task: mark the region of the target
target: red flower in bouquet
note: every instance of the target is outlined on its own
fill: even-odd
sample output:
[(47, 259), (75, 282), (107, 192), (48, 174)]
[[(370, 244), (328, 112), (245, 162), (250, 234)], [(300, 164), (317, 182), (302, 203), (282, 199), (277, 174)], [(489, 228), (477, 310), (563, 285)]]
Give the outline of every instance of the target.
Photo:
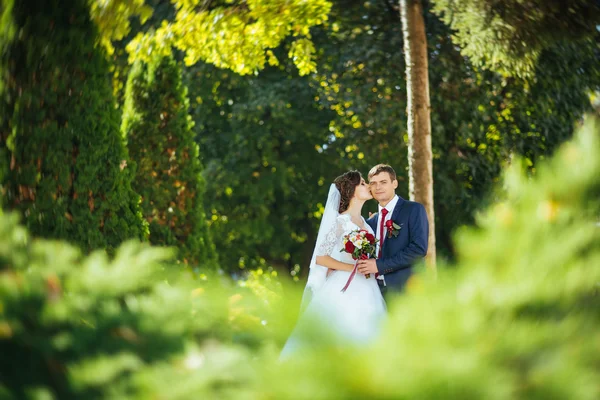
[(350, 241), (349, 241), (345, 243), (345, 248), (344, 250), (348, 253), (353, 254), (355, 250), (355, 248), (354, 244)]
[[(363, 260), (375, 257), (376, 246), (377, 240), (374, 235), (363, 229), (352, 231), (348, 234), (344, 236), (343, 240), (344, 248), (339, 251), (351, 254), (354, 260)], [(343, 293), (346, 290), (356, 274), (357, 265), (356, 262), (354, 268), (346, 284), (342, 290)], [(366, 274), (364, 277), (369, 278), (371, 274)]]

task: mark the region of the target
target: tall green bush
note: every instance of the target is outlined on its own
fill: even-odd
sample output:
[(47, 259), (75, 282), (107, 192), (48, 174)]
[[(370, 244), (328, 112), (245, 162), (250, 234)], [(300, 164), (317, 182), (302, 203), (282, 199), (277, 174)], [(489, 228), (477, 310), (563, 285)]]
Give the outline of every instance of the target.
[(130, 154), (138, 166), (133, 188), (142, 195), (142, 208), (144, 217), (150, 224), (150, 240), (152, 244), (174, 246), (179, 249), (179, 259), (189, 265), (205, 265), (216, 260), (214, 246), (210, 237), (203, 207), (204, 183), (198, 145), (194, 141), (193, 123), (188, 113), (189, 103), (187, 97), (187, 90), (181, 79), (181, 69), (171, 57), (157, 58), (150, 64), (139, 62), (131, 69), (127, 85), (122, 131), (127, 140)]
[(96, 46), (97, 32), (89, 17), (88, 0), (22, 0), (9, 5), (3, 1), (2, 16), (2, 84), (0, 139), (4, 164), (1, 185), (3, 206), (18, 210), (24, 215), (24, 221), (34, 235), (69, 240), (87, 250), (102, 248), (110, 250), (127, 238), (142, 238), (148, 229), (141, 216), (138, 196), (130, 186), (133, 175), (124, 143), (119, 131), (119, 114), (113, 101), (108, 63), (101, 49)]
[[(247, 362), (246, 353), (232, 350), (231, 343), (237, 330), (243, 328), (246, 335), (242, 342), (251, 345), (255, 334), (247, 335), (262, 326), (247, 314), (241, 315), (235, 298), (229, 299), (226, 292), (210, 288), (216, 286), (217, 280), (203, 285), (173, 268), (163, 268), (172, 258), (172, 251), (131, 241), (121, 246), (111, 259), (101, 250), (84, 257), (78, 249), (63, 241), (32, 240), (14, 213), (8, 213), (0, 218), (0, 399), (59, 399), (190, 398), (203, 393), (216, 395), (224, 389), (218, 386), (222, 378), (216, 373), (208, 379), (197, 367), (201, 365), (217, 371), (231, 364), (233, 378), (239, 375), (236, 364)], [(204, 350), (212, 353), (207, 359)], [(184, 387), (193, 383), (189, 390)]]

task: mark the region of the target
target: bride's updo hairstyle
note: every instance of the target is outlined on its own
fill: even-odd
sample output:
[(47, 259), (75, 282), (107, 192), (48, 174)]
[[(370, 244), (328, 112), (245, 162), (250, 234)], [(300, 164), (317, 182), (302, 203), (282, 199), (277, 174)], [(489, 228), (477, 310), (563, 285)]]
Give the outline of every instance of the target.
[(361, 183), (362, 177), (359, 171), (353, 170), (354, 171), (349, 171), (338, 177), (333, 181), (339, 191), (341, 195), (339, 210), (340, 214), (344, 212), (348, 209), (350, 201), (353, 198), (356, 187)]

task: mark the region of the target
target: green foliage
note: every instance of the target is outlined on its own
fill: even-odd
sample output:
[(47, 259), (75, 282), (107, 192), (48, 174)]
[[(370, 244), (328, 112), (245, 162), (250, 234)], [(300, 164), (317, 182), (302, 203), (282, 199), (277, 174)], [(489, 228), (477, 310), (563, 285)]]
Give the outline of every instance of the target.
[[(318, 53), (319, 74), (299, 78), (292, 67), (283, 63), (276, 68), (267, 68), (257, 76), (248, 77), (200, 64), (188, 69), (190, 96), (206, 168), (208, 207), (213, 219), (211, 227), (219, 239), (216, 244), (224, 268), (235, 272), (239, 265), (244, 268), (275, 266), (281, 272), (288, 268), (295, 274), (308, 264), (322, 207), (327, 194), (327, 184), (348, 168), (357, 168), (366, 174), (375, 163), (386, 162), (394, 166), (400, 178), (399, 194), (406, 197), (407, 189), (406, 106), (401, 27), (398, 15), (392, 14), (382, 2), (335, 2), (327, 29), (313, 29), (313, 37)], [(564, 43), (546, 51), (539, 61), (535, 81), (527, 82), (515, 78), (505, 79), (495, 73), (475, 68), (452, 42), (449, 28), (429, 12), (426, 16), (429, 47), (435, 184), (436, 226), (439, 252), (450, 259), (454, 253), (450, 235), (459, 226), (472, 223), (476, 212), (490, 201), (492, 187), (499, 181), (502, 167), (520, 153), (534, 174), (538, 161), (550, 155), (558, 145), (572, 137), (574, 123), (590, 108), (589, 92), (600, 89), (600, 70), (592, 44)], [(370, 202), (364, 211), (375, 211), (375, 202)]]
[(0, 395), (4, 398), (84, 398), (89, 399), (140, 398), (192, 398), (199, 393), (215, 396), (231, 390), (223, 385), (234, 380), (244, 380), (250, 371), (238, 372), (237, 366), (248, 362), (248, 349), (255, 348), (263, 339), (255, 335), (265, 329), (252, 311), (264, 308), (248, 289), (217, 288), (218, 277), (210, 277), (211, 286), (204, 281), (196, 282), (187, 274), (168, 266), (172, 261), (172, 252), (162, 248), (153, 248), (132, 241), (122, 245), (111, 260), (101, 250), (85, 257), (75, 248), (60, 241), (31, 240), (26, 230), (17, 225), (17, 216), (11, 213), (0, 217), (0, 355)]
[(600, 323), (598, 316), (600, 271), (600, 233), (598, 217), (600, 213), (600, 126), (598, 121), (591, 121), (575, 142), (565, 145), (552, 161), (540, 163), (537, 177), (532, 180), (517, 161), (506, 174), (507, 198), (482, 214), (477, 227), (464, 229), (458, 236), (459, 269), (441, 268), (438, 280), (434, 281), (424, 274), (410, 281), (408, 294), (392, 301), (390, 319), (382, 338), (374, 345), (358, 349), (309, 347), (285, 365), (266, 365), (262, 378), (255, 387), (264, 396), (276, 398), (368, 398), (379, 399), (402, 398), (437, 399), (537, 399), (556, 398), (595, 399), (600, 395), (599, 378), (600, 352), (594, 344)]
[(142, 214), (150, 225), (150, 242), (157, 245), (175, 246), (179, 249), (178, 258), (192, 266), (214, 264), (215, 258), (214, 246), (209, 234), (203, 206), (204, 184), (198, 146), (194, 140), (193, 123), (188, 113), (189, 105), (186, 88), (181, 81), (181, 69), (172, 58), (158, 58), (148, 65), (140, 61), (133, 66), (128, 81), (122, 127), (123, 135), (127, 138), (130, 155), (137, 164), (137, 173), (132, 186), (142, 197)]
[[(144, 7), (148, 7), (152, 12), (145, 15), (126, 19), (126, 24), (122, 24), (116, 25), (116, 29), (124, 34), (122, 38), (113, 40), (111, 35), (106, 34), (111, 31), (100, 28), (100, 33), (104, 39), (110, 39), (109, 43), (113, 50), (110, 54), (111, 72), (113, 76), (113, 91), (118, 107), (123, 107), (125, 100), (125, 91), (129, 72), (133, 64), (128, 62), (129, 56), (126, 50), (127, 44), (137, 35), (141, 33), (144, 34), (155, 30), (163, 20), (173, 20), (176, 14), (175, 6), (170, 1), (158, 0), (144, 0)], [(112, 11), (116, 6), (127, 4), (120, 0), (110, 0), (112, 6), (105, 9), (106, 13), (102, 14), (107, 20), (106, 23), (111, 23), (110, 18), (115, 17)], [(126, 12), (131, 16), (136, 8), (132, 6)], [(147, 58), (150, 60), (159, 55), (154, 52), (153, 57)], [(96, 25), (103, 23), (96, 19)], [(172, 52), (167, 52), (166, 56), (170, 56)], [(136, 4), (137, 0), (131, 0)], [(118, 18), (124, 14), (120, 14)]]
[(97, 26), (101, 36), (101, 43), (110, 55), (114, 52), (113, 41), (119, 41), (123, 39), (130, 33), (131, 27), (130, 19), (135, 16), (139, 17), (142, 24), (145, 23), (152, 14), (153, 10), (150, 6), (146, 5), (144, 0), (90, 0), (90, 16)]
[[(0, 54), (5, 54), (8, 50), (8, 45), (12, 42), (16, 29), (12, 16), (14, 4), (14, 0), (3, 0), (0, 4)], [(5, 91), (5, 82), (6, 68), (2, 68), (0, 71), (0, 95)], [(0, 118), (4, 118), (1, 115)]]
[(536, 65), (536, 78), (530, 81), (514, 78), (503, 78), (497, 74), (476, 68), (458, 52), (450, 39), (448, 29), (430, 14), (427, 29), (439, 42), (430, 44), (430, 63), (432, 114), (432, 133), (433, 137), (436, 208), (437, 237), (445, 242), (445, 249), (451, 248), (451, 232), (461, 225), (471, 223), (475, 212), (493, 200), (490, 189), (499, 182), (500, 173), (504, 165), (510, 163), (514, 156), (521, 155), (533, 175), (539, 161), (551, 155), (559, 145), (572, 137), (575, 125), (584, 113), (591, 110), (589, 93), (600, 89), (600, 66), (596, 61), (595, 44), (589, 41), (584, 43), (561, 43), (545, 51)]
[(338, 168), (336, 153), (320, 152), (316, 148), (328, 135), (328, 126), (331, 114), (314, 103), (315, 92), (309, 85), (309, 78), (288, 79), (290, 70), (268, 68), (256, 77), (244, 77), (206, 65), (198, 65), (190, 70), (188, 76), (198, 137), (206, 164), (207, 202), (212, 220), (211, 227), (222, 266), (229, 271), (274, 266), (281, 272), (294, 269), (296, 264), (307, 265), (316, 239), (316, 226), (327, 195), (328, 182), (334, 178)]
[(19, 34), (12, 38), (3, 37), (2, 69), (5, 89), (0, 106), (1, 124), (0, 140), (3, 159), (2, 201), (5, 207), (21, 211), (25, 217), (25, 222), (33, 234), (46, 237), (66, 239), (78, 244), (85, 250), (104, 248), (110, 251), (125, 239), (145, 236), (147, 229), (139, 210), (139, 197), (130, 187), (133, 171), (126, 166), (128, 156), (118, 126), (120, 116), (114, 106), (108, 74), (108, 65), (103, 53), (96, 46), (97, 32), (90, 20), (87, 2), (83, 0), (57, 1), (26, 0), (4, 9), (3, 22), (10, 20)]
[(390, 318), (379, 341), (359, 348), (329, 347), (324, 336), (316, 336), (306, 349), (284, 363), (276, 361), (281, 342), (284, 314), (271, 313), (268, 321), (259, 318), (266, 302), (274, 312), (280, 303), (268, 274), (251, 274), (245, 285), (261, 295), (259, 303), (248, 291), (235, 293), (233, 288), (211, 276), (197, 284), (184, 277), (180, 280), (162, 271), (168, 255), (164, 249), (154, 249), (131, 242), (121, 247), (111, 262), (100, 252), (83, 258), (77, 250), (61, 242), (31, 241), (12, 215), (0, 216), (0, 350), (12, 363), (0, 363), (0, 391), (5, 397), (86, 398), (209, 398), (388, 399), (392, 398), (449, 399), (595, 399), (600, 396), (599, 377), (600, 353), (597, 347), (600, 269), (600, 221), (600, 122), (589, 121), (576, 140), (563, 146), (553, 160), (540, 163), (537, 176), (532, 180), (516, 161), (506, 174), (507, 197), (480, 216), (477, 227), (466, 228), (458, 236), (459, 268), (440, 270), (437, 282), (422, 274), (410, 281), (408, 293), (390, 302)]
[[(428, 36), (434, 165), (434, 185), (437, 246), (444, 257), (452, 257), (451, 232), (461, 225), (472, 223), (475, 212), (487, 203), (492, 186), (498, 181), (502, 167), (516, 154), (523, 154), (534, 171), (537, 161), (552, 153), (558, 145), (571, 137), (574, 124), (584, 112), (590, 110), (589, 92), (600, 88), (600, 72), (593, 47), (567, 43), (556, 46), (545, 53), (538, 64), (537, 79), (528, 83), (518, 79), (505, 79), (497, 74), (476, 68), (460, 53), (452, 42), (449, 29), (433, 14), (425, 13)], [(331, 129), (335, 137), (328, 140), (327, 145), (365, 173), (375, 162), (387, 162), (395, 167), (400, 179), (399, 194), (406, 197), (408, 183), (405, 170), (407, 166), (406, 103), (403, 54), (395, 50), (403, 48), (400, 20), (392, 18), (384, 6), (371, 1), (364, 11), (360, 5), (334, 8), (331, 18), (333, 29), (324, 36), (315, 35), (316, 46), (323, 49), (317, 95), (320, 104), (335, 111), (337, 117), (331, 121)], [(343, 46), (351, 41), (354, 46)]]
[(537, 60), (544, 50), (564, 41), (576, 41), (580, 39), (598, 41), (597, 26), (600, 22), (600, 4), (594, 1), (582, 0), (537, 0), (533, 1), (511, 0), (496, 1), (478, 0), (455, 1), (451, 0), (434, 0), (433, 12), (442, 16), (444, 21), (455, 31), (454, 41), (463, 48), (463, 54), (471, 58), (475, 65), (481, 65), (506, 75), (513, 75), (521, 77), (529, 77), (534, 74)]
[(477, 227), (462, 230), (457, 239), (459, 269), (455, 273), (441, 277), (440, 282), (413, 282), (413, 294), (395, 304), (397, 311), (391, 321), (388, 335), (381, 341), (390, 357), (378, 368), (394, 367), (407, 373), (393, 385), (410, 397), (417, 396), (419, 388), (426, 388), (419, 397), (437, 398), (447, 389), (445, 398), (569, 398), (592, 399), (600, 394), (597, 383), (600, 352), (591, 350), (594, 332), (600, 323), (596, 311), (600, 303), (598, 288), (600, 269), (592, 267), (600, 262), (600, 231), (598, 227), (600, 183), (597, 178), (600, 171), (600, 127), (597, 121), (591, 121), (573, 143), (565, 145), (551, 162), (539, 164), (537, 177), (533, 180), (521, 170), (519, 162), (514, 163), (505, 178), (507, 196), (504, 202), (496, 204), (479, 218)]
[(157, 53), (164, 55), (170, 54), (172, 45), (185, 53), (185, 61), (188, 66), (202, 60), (222, 68), (228, 68), (240, 74), (251, 74), (263, 69), (267, 61), (273, 66), (279, 63), (271, 49), (277, 48), (289, 35), (296, 38), (290, 49), (289, 54), (303, 76), (316, 70), (314, 59), (315, 50), (311, 41), (310, 28), (326, 21), (332, 4), (326, 0), (253, 0), (241, 2), (233, 1), (223, 1), (205, 2), (198, 0), (173, 0), (178, 13), (174, 21), (165, 20), (155, 31), (144, 34), (140, 33), (128, 44), (127, 48), (131, 55), (131, 60), (142, 59), (147, 61)]

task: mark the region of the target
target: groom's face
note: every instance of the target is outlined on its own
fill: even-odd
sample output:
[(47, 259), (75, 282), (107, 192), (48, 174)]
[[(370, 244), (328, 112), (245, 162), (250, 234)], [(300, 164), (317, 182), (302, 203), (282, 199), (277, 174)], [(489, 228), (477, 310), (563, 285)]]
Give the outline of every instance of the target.
[(398, 180), (392, 180), (390, 174), (387, 172), (382, 172), (369, 178), (369, 184), (373, 197), (380, 203), (387, 203), (394, 197), (396, 188), (398, 187)]

